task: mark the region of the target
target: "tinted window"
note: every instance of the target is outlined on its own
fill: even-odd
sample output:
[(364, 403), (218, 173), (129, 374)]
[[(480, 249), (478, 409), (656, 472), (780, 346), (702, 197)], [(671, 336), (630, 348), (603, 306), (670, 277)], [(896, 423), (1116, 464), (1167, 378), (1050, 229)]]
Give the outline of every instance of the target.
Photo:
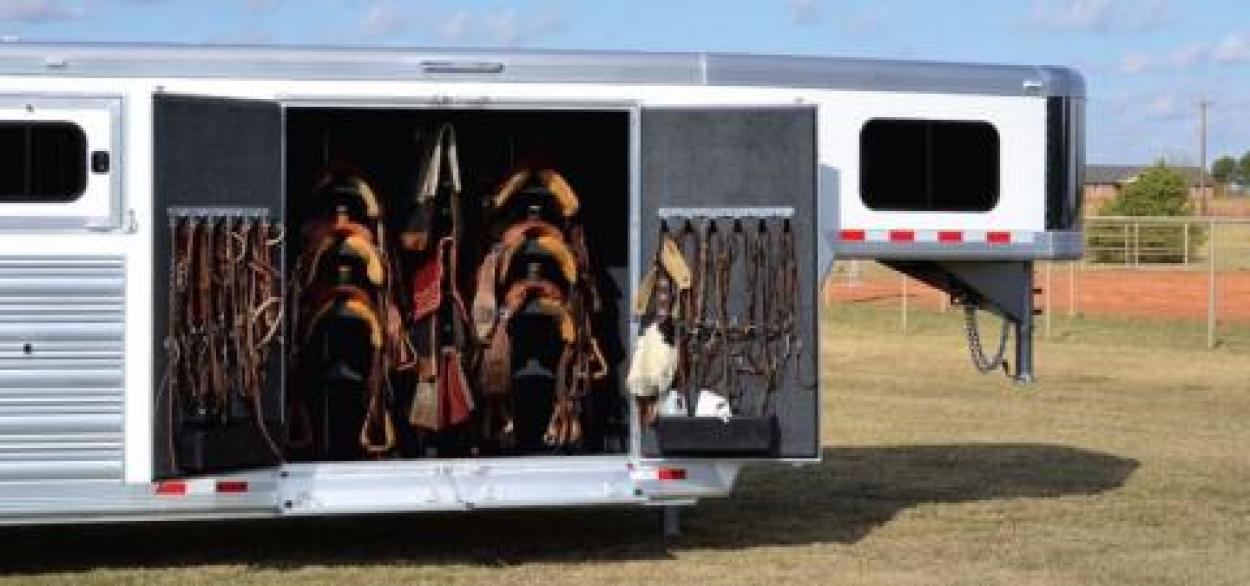
[(85, 135), (77, 125), (65, 122), (0, 122), (0, 202), (67, 202), (79, 198), (85, 189), (87, 172), (87, 147)]
[(997, 131), (990, 123), (981, 122), (896, 119), (874, 119), (864, 125), (860, 139), (860, 193), (865, 205), (874, 210), (968, 212), (987, 212), (996, 205), (999, 197), (999, 139)]

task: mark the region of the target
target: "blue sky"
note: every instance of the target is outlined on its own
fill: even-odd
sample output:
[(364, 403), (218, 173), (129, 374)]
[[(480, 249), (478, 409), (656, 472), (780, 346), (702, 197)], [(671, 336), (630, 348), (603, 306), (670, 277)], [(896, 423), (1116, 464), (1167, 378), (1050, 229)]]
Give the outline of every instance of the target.
[(1211, 100), (1210, 149), (1213, 155), (1250, 151), (1250, 11), (1243, 0), (1020, 0), (945, 2), (890, 0), (667, 0), (528, 0), (212, 0), (0, 0), (0, 34), (30, 41), (134, 41), (570, 48), (758, 52), (966, 61), (1073, 65), (1086, 75), (1089, 85), (1089, 157), (1092, 162), (1143, 162), (1163, 157), (1190, 164), (1197, 160), (1197, 102), (1204, 97)]

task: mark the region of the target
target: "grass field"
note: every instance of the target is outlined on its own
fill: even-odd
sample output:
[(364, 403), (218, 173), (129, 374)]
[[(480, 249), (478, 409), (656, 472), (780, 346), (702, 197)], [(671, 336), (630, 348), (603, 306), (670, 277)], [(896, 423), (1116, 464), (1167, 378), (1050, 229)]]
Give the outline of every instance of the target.
[(685, 516), (685, 537), (673, 544), (659, 540), (653, 511), (532, 511), (464, 516), (416, 516), (288, 522), (7, 529), (0, 532), (2, 567), (14, 583), (269, 583), (517, 583), (1026, 584), (1248, 584), (1250, 574), (1250, 352), (1228, 347), (1211, 352), (1196, 349), (1174, 325), (1089, 320), (1073, 333), (1039, 343), (1039, 385), (1019, 389), (1000, 377), (971, 374), (955, 314), (915, 312), (907, 335), (898, 331), (897, 313), (888, 309), (843, 305), (827, 313), (822, 351), (824, 382), (824, 462), (812, 467), (760, 466), (745, 472), (735, 498), (705, 502)]

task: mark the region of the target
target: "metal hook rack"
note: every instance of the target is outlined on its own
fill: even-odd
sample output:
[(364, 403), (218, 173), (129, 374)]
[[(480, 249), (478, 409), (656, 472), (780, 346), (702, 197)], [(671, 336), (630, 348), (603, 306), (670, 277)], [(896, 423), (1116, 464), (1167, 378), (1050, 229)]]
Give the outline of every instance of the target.
[(795, 207), (662, 207), (657, 210), (657, 217), (662, 220), (679, 219), (769, 219), (773, 218), (786, 219), (794, 218), (795, 212)]
[(258, 207), (200, 207), (179, 206), (166, 208), (171, 224), (182, 219), (194, 218), (203, 219), (207, 218), (216, 219), (269, 219), (271, 212), (268, 208)]

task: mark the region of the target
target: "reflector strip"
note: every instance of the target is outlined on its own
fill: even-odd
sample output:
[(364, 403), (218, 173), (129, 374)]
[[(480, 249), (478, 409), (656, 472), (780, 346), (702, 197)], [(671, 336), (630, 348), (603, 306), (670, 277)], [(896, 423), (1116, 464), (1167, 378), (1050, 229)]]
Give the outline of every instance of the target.
[(157, 483), (155, 487), (155, 494), (159, 496), (185, 496), (187, 493), (187, 484), (182, 481), (163, 481)]
[(1028, 244), (1034, 242), (1036, 233), (1024, 231), (1016, 232), (1005, 230), (985, 231), (975, 230), (924, 230), (901, 228), (887, 230), (843, 229), (838, 231), (838, 240), (845, 243), (852, 243), (908, 245), (914, 244), (971, 245), (1011, 245)]
[(248, 488), (248, 483), (245, 481), (240, 481), (220, 480), (216, 482), (215, 489), (217, 493), (225, 493), (234, 494), (247, 492)]
[(659, 468), (657, 474), (657, 478), (662, 481), (677, 480), (685, 480), (687, 477), (687, 473), (685, 469), (675, 468)]
[(911, 242), (915, 241), (915, 232), (912, 230), (891, 230), (889, 233), (889, 240), (892, 242)]
[(860, 242), (866, 240), (866, 232), (863, 230), (840, 230), (840, 240), (845, 241), (851, 241)]

